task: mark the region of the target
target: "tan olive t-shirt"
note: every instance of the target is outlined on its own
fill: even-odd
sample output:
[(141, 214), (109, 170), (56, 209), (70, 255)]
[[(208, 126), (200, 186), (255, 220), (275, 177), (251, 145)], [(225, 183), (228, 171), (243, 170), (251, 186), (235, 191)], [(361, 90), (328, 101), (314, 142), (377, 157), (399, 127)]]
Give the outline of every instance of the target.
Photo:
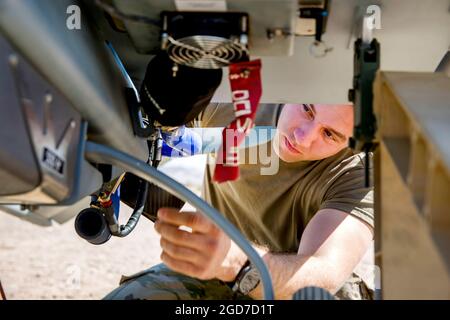
[[(223, 213), (250, 240), (257, 244), (265, 246), (272, 252), (297, 252), (303, 230), (311, 219), (320, 209), (329, 208), (341, 210), (358, 218), (373, 227), (374, 223), (373, 200), (373, 188), (366, 188), (364, 184), (364, 153), (355, 153), (348, 147), (333, 156), (322, 160), (287, 163), (278, 158), (272, 148), (272, 142), (270, 141), (259, 145), (243, 149), (239, 154), (240, 179), (236, 181), (217, 183), (212, 181), (214, 169), (214, 155), (209, 156), (205, 177), (203, 195), (206, 201)], [(232, 104), (211, 104), (201, 115), (201, 127), (215, 127), (226, 126), (234, 117)], [(258, 110), (255, 121), (256, 126), (271, 126), (275, 128), (282, 105), (262, 104)], [(269, 167), (268, 161), (278, 161), (279, 167), (275, 175), (261, 175), (261, 168)], [(255, 151), (254, 147), (264, 149), (257, 149), (258, 159), (257, 164), (250, 160), (249, 152)]]

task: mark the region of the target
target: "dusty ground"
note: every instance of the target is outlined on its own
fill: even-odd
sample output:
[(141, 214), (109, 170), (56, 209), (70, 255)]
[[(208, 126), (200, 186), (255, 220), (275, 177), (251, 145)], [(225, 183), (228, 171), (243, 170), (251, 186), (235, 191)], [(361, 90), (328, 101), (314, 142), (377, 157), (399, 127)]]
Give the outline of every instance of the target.
[(142, 219), (133, 233), (126, 238), (113, 238), (104, 245), (96, 246), (90, 244), (79, 237), (76, 233), (73, 226), (73, 219), (62, 225), (57, 224), (47, 228), (36, 226), (9, 215), (0, 213), (0, 274), (2, 283), (8, 299), (100, 299), (116, 286), (122, 274), (131, 274), (159, 262), (160, 249), (158, 244), (159, 240), (151, 222), (146, 219)]
[[(76, 233), (73, 225), (74, 218), (62, 225), (56, 224), (50, 227), (40, 227), (0, 212), (0, 278), (8, 299), (100, 299), (117, 286), (121, 275), (129, 275), (149, 267), (160, 262), (159, 238), (153, 228), (153, 223), (144, 218), (140, 220), (135, 230), (126, 238), (113, 238), (103, 245), (97, 246), (92, 245), (80, 238)], [(175, 162), (168, 166), (174, 177), (181, 180), (195, 190), (201, 182), (202, 174), (202, 162), (197, 159), (190, 162)], [(123, 206), (121, 214), (128, 216), (130, 212), (129, 207)]]

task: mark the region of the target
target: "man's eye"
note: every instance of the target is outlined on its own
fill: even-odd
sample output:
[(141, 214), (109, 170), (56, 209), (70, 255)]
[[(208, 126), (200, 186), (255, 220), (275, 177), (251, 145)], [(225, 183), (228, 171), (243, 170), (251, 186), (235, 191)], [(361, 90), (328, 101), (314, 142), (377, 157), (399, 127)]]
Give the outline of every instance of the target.
[(314, 117), (313, 116), (313, 114), (312, 110), (307, 104), (303, 104), (303, 108), (306, 113), (307, 113), (310, 118)]
[(326, 129), (325, 128), (324, 133), (326, 137), (334, 140), (334, 136), (332, 132)]

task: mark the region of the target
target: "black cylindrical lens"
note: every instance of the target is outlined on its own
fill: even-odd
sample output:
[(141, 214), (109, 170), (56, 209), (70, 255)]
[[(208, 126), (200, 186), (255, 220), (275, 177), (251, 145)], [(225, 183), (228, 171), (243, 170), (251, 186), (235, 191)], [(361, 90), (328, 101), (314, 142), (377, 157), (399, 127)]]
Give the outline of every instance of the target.
[(80, 212), (77, 216), (75, 220), (75, 229), (78, 235), (92, 244), (98, 245), (104, 243), (110, 239), (111, 234), (104, 216), (98, 209), (94, 208), (86, 208)]

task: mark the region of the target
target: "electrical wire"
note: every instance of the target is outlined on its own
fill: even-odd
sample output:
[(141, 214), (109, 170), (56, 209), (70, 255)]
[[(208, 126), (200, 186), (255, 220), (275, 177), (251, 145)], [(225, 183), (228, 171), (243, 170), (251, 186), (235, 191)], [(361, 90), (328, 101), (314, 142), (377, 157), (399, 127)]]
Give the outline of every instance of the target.
[(139, 185), (135, 207), (126, 225), (120, 225), (118, 232), (113, 233), (114, 236), (122, 237), (126, 236), (133, 231), (137, 224), (143, 212), (145, 205), (148, 192), (148, 187), (149, 183), (145, 180), (141, 180)]

